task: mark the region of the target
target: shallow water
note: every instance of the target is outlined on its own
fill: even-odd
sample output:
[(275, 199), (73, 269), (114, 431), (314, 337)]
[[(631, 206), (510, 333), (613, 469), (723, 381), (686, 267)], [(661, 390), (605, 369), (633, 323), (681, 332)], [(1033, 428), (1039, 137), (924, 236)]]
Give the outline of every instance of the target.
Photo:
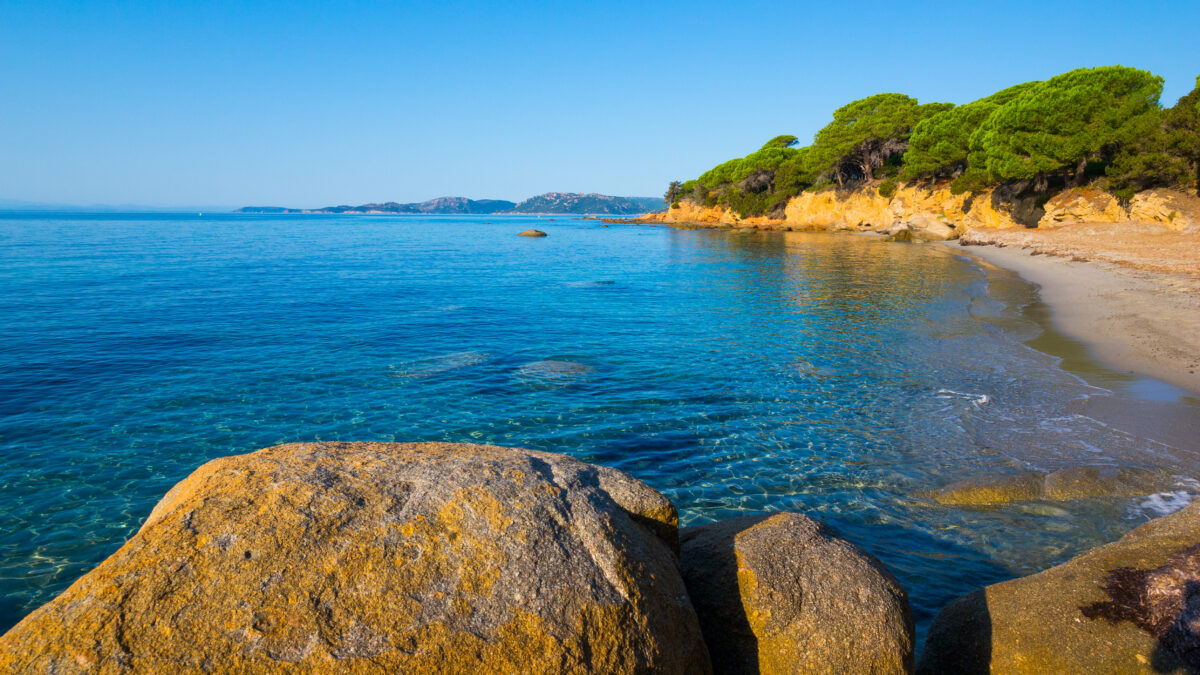
[[(0, 630), (59, 592), (129, 538), (164, 491), (206, 460), (292, 440), (486, 441), (566, 453), (628, 471), (672, 497), (687, 525), (764, 510), (799, 510), (821, 518), (884, 561), (908, 589), (921, 631), (947, 601), (982, 585), (1043, 569), (1183, 504), (1197, 492), (1195, 456), (1076, 413), (1080, 399), (1110, 394), (1059, 368), (1059, 361), (1024, 344), (1043, 332), (1020, 308), (1034, 300), (1029, 287), (940, 246), (894, 244), (853, 236), (688, 231), (530, 218), (0, 214)], [(1049, 470), (1083, 463), (1144, 466), (1174, 477), (1174, 488), (1150, 497), (972, 510), (935, 506), (914, 493), (965, 477), (1030, 468)], [(551, 236), (538, 240), (514, 236), (534, 224)]]

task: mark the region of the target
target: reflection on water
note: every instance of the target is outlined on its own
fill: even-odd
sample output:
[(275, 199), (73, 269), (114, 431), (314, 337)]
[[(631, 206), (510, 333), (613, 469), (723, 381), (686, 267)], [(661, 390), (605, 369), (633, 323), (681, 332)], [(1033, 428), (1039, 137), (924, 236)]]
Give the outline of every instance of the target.
[[(1028, 286), (939, 246), (904, 245), (851, 236), (607, 228), (576, 222), (544, 225), (551, 237), (532, 241), (513, 236), (530, 219), (192, 216), (0, 217), (0, 367), (0, 486), (0, 624), (9, 625), (109, 554), (133, 532), (164, 491), (206, 459), (283, 442), (307, 440), (435, 440), (486, 442), (568, 453), (628, 471), (671, 496), (687, 525), (760, 510), (799, 510), (823, 519), (886, 562), (909, 590), (921, 630), (943, 604), (975, 587), (1053, 565), (1189, 498), (1197, 489), (1195, 459), (1170, 443), (1099, 422), (1083, 403), (1108, 392), (1058, 368), (1057, 360), (1024, 344), (1043, 333), (1019, 308), (1034, 299)], [(971, 476), (1033, 469), (1047, 471), (1081, 464), (1138, 466), (1172, 477), (1173, 490), (1132, 499), (1020, 504), (986, 511), (939, 506), (916, 496), (919, 491)]]

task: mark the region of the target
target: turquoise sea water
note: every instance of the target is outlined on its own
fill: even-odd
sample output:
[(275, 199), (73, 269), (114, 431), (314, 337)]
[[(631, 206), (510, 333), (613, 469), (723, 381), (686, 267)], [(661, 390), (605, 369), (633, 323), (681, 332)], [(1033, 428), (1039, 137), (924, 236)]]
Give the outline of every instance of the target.
[[(1083, 397), (1110, 395), (1059, 368), (1058, 361), (1023, 344), (1041, 330), (1019, 310), (1033, 298), (1029, 288), (941, 246), (886, 243), (857, 236), (739, 233), (614, 226), (566, 218), (0, 214), (0, 631), (58, 593), (129, 538), (165, 491), (207, 459), (291, 441), (343, 440), (484, 442), (562, 452), (627, 471), (673, 498), (686, 525), (759, 510), (798, 510), (822, 519), (883, 560), (907, 587), (921, 629), (946, 602), (979, 586), (1046, 568), (1183, 503), (1195, 490), (1193, 457), (1072, 412)], [(1084, 463), (1145, 466), (1172, 477), (1173, 488), (1151, 497), (970, 510), (936, 506), (914, 493), (961, 478), (1033, 468), (1047, 470)], [(543, 240), (513, 236), (532, 225), (551, 234)]]

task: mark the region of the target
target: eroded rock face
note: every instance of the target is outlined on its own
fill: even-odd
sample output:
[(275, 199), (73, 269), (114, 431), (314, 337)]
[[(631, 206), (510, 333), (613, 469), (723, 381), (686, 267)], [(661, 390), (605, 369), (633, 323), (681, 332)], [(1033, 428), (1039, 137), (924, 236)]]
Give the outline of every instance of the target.
[(665, 497), (621, 472), (546, 453), (478, 445), (313, 443), (281, 446), (209, 462), (167, 493), (135, 536), (106, 561), (0, 638), (0, 672), (93, 672), (101, 668), (139, 672), (257, 672), (287, 667), (296, 672), (554, 672), (593, 670), (608, 672), (708, 672), (708, 656), (672, 550), (677, 537), (675, 509)]
[(1150, 189), (1136, 194), (1131, 201), (1129, 210), (1130, 220), (1162, 224), (1176, 231), (1193, 231), (1200, 228), (1200, 198), (1176, 190), (1162, 189)]
[(1088, 552), (1068, 562), (1035, 575), (986, 587), (947, 606), (933, 621), (917, 672), (922, 673), (1142, 673), (1197, 672), (1200, 662), (1200, 502), (1177, 513), (1144, 524), (1116, 542)]
[(682, 530), (681, 558), (684, 575), (706, 639), (716, 673), (778, 673), (837, 672), (910, 673), (913, 661), (913, 623), (906, 593), (879, 562), (812, 519), (797, 513), (749, 516)]
[(1048, 229), (1071, 223), (1094, 222), (1120, 222), (1128, 219), (1127, 215), (1116, 198), (1107, 192), (1094, 188), (1085, 187), (1071, 189), (1058, 193), (1044, 204), (1045, 213), (1037, 222), (1038, 229)]

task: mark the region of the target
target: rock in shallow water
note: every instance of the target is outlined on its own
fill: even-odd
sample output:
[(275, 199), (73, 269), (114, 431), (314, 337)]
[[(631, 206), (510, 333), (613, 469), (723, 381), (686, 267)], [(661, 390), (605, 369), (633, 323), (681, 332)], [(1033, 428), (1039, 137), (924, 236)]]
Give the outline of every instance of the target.
[(592, 670), (607, 672), (708, 672), (708, 656), (672, 551), (677, 541), (677, 512), (665, 497), (621, 472), (548, 453), (476, 445), (313, 443), (281, 446), (209, 462), (167, 493), (135, 536), (107, 560), (0, 638), (0, 672), (87, 672), (103, 668), (141, 672), (254, 672), (286, 667), (301, 672), (553, 672)]
[(1092, 550), (1061, 565), (1034, 575), (993, 585), (959, 599), (943, 609), (932, 624), (917, 672), (922, 673), (1155, 673), (1200, 671), (1200, 502), (1177, 513), (1145, 523), (1116, 542)]
[(908, 673), (913, 668), (914, 628), (906, 593), (879, 561), (842, 539), (820, 523), (797, 513), (749, 516), (682, 530), (681, 561), (685, 578), (717, 673), (796, 673), (814, 672)]
[(518, 234), (518, 236), (531, 237), (546, 237), (547, 233), (539, 230), (533, 229), (528, 229), (530, 230), (523, 231)]
[(526, 364), (517, 369), (516, 374), (517, 378), (530, 386), (542, 388), (562, 387), (580, 382), (591, 376), (595, 369), (585, 364), (570, 361), (554, 360), (543, 360)]
[(945, 505), (968, 506), (998, 506), (1035, 500), (1066, 501), (1098, 497), (1128, 497), (1149, 495), (1168, 488), (1174, 484), (1173, 479), (1147, 470), (1135, 468), (1078, 466), (1062, 469), (1048, 474), (1032, 471), (1000, 476), (988, 475), (958, 481), (934, 490), (922, 491), (917, 495)]

